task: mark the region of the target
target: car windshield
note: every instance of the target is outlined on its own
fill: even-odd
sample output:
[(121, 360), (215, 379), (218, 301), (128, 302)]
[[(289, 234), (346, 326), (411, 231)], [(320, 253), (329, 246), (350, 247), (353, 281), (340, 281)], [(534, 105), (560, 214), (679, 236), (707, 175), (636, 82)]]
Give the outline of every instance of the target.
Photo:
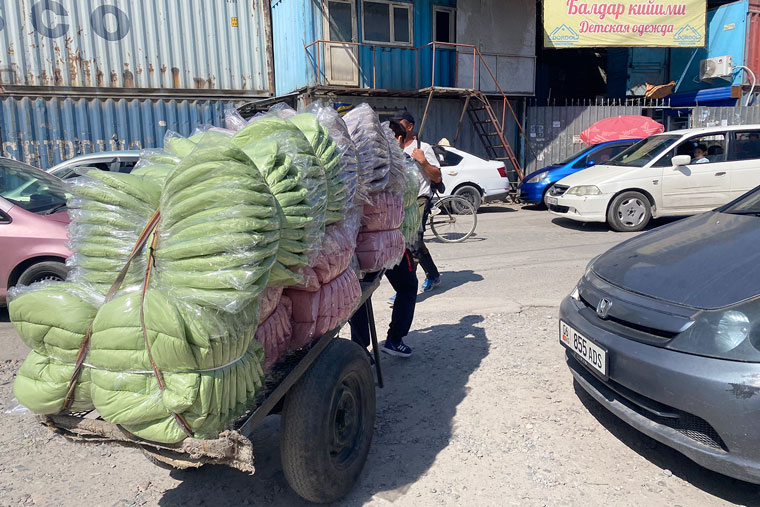
[(16, 162), (8, 160), (0, 160), (0, 196), (14, 204), (28, 211), (40, 214), (48, 214), (65, 207), (67, 198), (64, 185), (59, 179), (32, 167)]
[(718, 210), (724, 213), (748, 215), (753, 215), (760, 216), (760, 189), (757, 189), (746, 194), (732, 203), (730, 203), (724, 207)]
[(585, 155), (589, 152), (593, 150), (596, 146), (590, 146), (579, 152), (575, 154), (574, 154), (565, 160), (562, 161), (557, 163), (556, 165), (566, 165), (572, 162), (579, 157)]
[(680, 138), (680, 135), (655, 135), (640, 141), (628, 148), (606, 163), (606, 165), (619, 166), (642, 167), (656, 157)]

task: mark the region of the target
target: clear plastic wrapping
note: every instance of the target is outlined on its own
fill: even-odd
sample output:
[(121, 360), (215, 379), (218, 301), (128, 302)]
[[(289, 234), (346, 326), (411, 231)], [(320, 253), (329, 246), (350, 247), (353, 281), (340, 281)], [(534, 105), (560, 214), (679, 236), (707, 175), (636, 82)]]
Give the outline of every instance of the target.
[(301, 112), (314, 114), (322, 127), (326, 129), (331, 139), (336, 143), (340, 156), (340, 160), (338, 177), (345, 188), (345, 199), (342, 203), (344, 212), (352, 207), (356, 193), (360, 168), (359, 159), (356, 147), (352, 140), (345, 122), (329, 103), (313, 102), (304, 108)]
[(361, 220), (363, 232), (374, 231), (380, 231), (398, 229), (403, 221), (403, 214), (402, 195), (385, 191), (370, 195), (370, 202), (364, 205), (363, 211), (363, 215)]
[(294, 124), (271, 115), (264, 115), (246, 126), (233, 137), (233, 142), (242, 149), (255, 163), (278, 202), (284, 218), (279, 253), (269, 284), (287, 286), (300, 282), (298, 269), (307, 265), (310, 259), (319, 249), (324, 233), (327, 198), (327, 187), (324, 169), (313, 151), (310, 143)]
[(359, 233), (356, 251), (356, 255), (359, 263), (359, 267), (362, 272), (373, 272), (394, 267), (398, 264), (403, 255), (405, 247), (405, 243), (404, 238), (400, 230), (391, 230), (364, 232)]
[(359, 181), (357, 189), (357, 194), (361, 200), (367, 201), (369, 194), (384, 190), (388, 183), (390, 167), (390, 148), (385, 134), (380, 124), (377, 114), (368, 104), (364, 103), (349, 111), (343, 118), (349, 131), (351, 138), (355, 144), (360, 162)]
[(404, 174), (409, 164), (414, 165), (413, 161), (403, 152), (396, 139), (393, 132), (389, 126), (389, 122), (385, 121), (380, 125), (388, 142), (390, 154), (390, 166), (388, 183), (384, 190), (394, 193), (401, 194), (404, 192), (405, 180)]
[(311, 264), (303, 269), (303, 281), (295, 287), (300, 290), (313, 291), (319, 290), (320, 286), (330, 282), (348, 268), (356, 243), (356, 225), (351, 221), (346, 221), (339, 224), (335, 224), (327, 227), (323, 241), (322, 249)]
[(265, 353), (265, 360), (263, 368), (266, 373), (281, 357), (283, 357), (291, 347), (293, 325), (291, 321), (292, 311), (292, 301), (286, 296), (282, 296), (268, 318), (262, 322), (256, 332), (255, 339), (264, 347)]

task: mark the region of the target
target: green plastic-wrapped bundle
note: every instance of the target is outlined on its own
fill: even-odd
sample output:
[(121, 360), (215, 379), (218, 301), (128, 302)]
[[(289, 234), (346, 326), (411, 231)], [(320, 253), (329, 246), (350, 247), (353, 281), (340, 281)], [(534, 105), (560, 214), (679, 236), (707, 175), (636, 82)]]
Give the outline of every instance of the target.
[(417, 198), (419, 191), (419, 183), (417, 170), (414, 164), (406, 164), (406, 169), (403, 173), (403, 186), (404, 190), (403, 195), (404, 219), (401, 225), (400, 229), (404, 237), (407, 247), (411, 247), (416, 243), (421, 223), (421, 216), (419, 212), (419, 207), (417, 203)]
[(324, 168), (314, 153), (310, 143), (296, 126), (288, 121), (271, 116), (265, 116), (247, 125), (233, 137), (233, 142), (243, 150), (256, 164), (278, 202), (284, 216), (279, 252), (270, 277), (270, 285), (277, 286), (295, 285), (300, 281), (299, 268), (308, 265), (309, 257), (319, 249), (324, 234), (327, 191)]
[(320, 160), (324, 168), (327, 186), (326, 223), (328, 225), (344, 220), (350, 195), (348, 186), (341, 173), (341, 167), (342, 153), (337, 144), (331, 137), (326, 127), (321, 126), (316, 115), (309, 113), (299, 113), (288, 119), (300, 129), (312, 145), (315, 154)]

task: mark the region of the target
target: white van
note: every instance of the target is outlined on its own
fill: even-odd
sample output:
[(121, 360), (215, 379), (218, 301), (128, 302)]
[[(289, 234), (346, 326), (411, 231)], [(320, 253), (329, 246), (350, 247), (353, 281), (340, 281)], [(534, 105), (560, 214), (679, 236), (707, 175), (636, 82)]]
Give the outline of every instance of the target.
[(694, 214), (710, 210), (734, 199), (760, 184), (760, 125), (717, 127), (679, 130), (651, 136), (635, 144), (605, 164), (592, 167), (571, 175), (557, 182), (547, 193), (546, 203), (550, 212), (555, 215), (583, 222), (606, 222), (616, 231), (637, 231), (645, 227), (651, 218)]

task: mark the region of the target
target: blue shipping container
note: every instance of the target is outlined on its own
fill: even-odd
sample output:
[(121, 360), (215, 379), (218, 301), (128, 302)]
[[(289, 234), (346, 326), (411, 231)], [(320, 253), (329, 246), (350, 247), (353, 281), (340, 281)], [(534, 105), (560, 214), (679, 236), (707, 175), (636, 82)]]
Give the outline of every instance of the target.
[(202, 125), (223, 126), (224, 109), (235, 105), (229, 101), (193, 100), (121, 99), (50, 98), (18, 98), (8, 97), (0, 100), (0, 154), (42, 168), (48, 168), (60, 162), (81, 154), (106, 151), (140, 149), (162, 147), (166, 131), (174, 131), (186, 136), (195, 128)]

